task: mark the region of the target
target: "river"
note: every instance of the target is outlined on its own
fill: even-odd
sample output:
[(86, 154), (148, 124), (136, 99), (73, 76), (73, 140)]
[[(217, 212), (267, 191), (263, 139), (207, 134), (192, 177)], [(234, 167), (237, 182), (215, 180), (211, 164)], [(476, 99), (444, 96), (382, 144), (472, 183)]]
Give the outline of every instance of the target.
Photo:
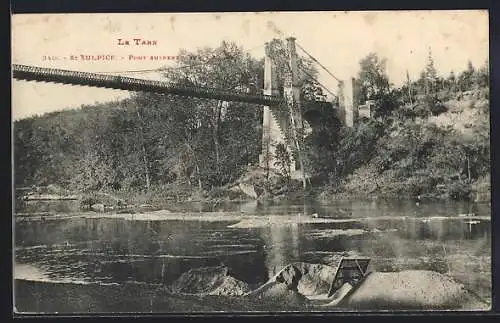
[[(371, 258), (370, 269), (378, 271), (394, 271), (408, 269), (428, 269), (451, 275), (486, 300), (491, 301), (491, 210), (489, 204), (456, 202), (417, 202), (408, 200), (391, 201), (372, 200), (368, 201), (339, 201), (329, 204), (284, 202), (263, 204), (255, 202), (225, 204), (191, 203), (165, 205), (166, 209), (176, 212), (184, 212), (187, 217), (193, 215), (194, 220), (150, 219), (139, 214), (132, 219), (107, 217), (85, 218), (76, 217), (50, 220), (17, 222), (15, 226), (15, 277), (21, 279), (62, 282), (116, 284), (131, 282), (146, 284), (171, 283), (188, 269), (223, 264), (228, 266), (231, 275), (255, 287), (265, 282), (278, 270), (294, 261), (317, 262), (335, 265), (340, 256), (359, 256)], [(233, 216), (226, 219), (203, 219), (204, 215), (211, 212), (232, 212)], [(235, 213), (245, 217), (252, 216), (251, 225), (239, 219)], [(301, 221), (290, 221), (291, 214)], [(346, 221), (325, 221), (333, 219)]]

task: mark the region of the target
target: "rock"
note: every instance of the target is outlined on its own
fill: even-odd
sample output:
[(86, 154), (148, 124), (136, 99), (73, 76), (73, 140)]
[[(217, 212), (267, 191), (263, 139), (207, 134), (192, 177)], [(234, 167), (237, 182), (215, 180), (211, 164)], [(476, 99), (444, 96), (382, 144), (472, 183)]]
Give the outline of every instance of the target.
[(288, 307), (305, 309), (310, 304), (306, 297), (302, 295), (298, 292), (290, 289), (285, 283), (269, 282), (262, 286), (257, 290), (245, 295), (245, 297), (250, 299), (254, 303), (267, 304), (273, 307), (269, 309), (273, 311), (273, 308), (284, 308)]
[(229, 276), (225, 276), (223, 279), (221, 284), (215, 289), (208, 293), (210, 295), (214, 295), (237, 296), (241, 296), (249, 292), (250, 288), (248, 284), (242, 281), (238, 280), (233, 277)]
[(332, 295), (331, 300), (328, 304), (322, 305), (325, 306), (337, 306), (343, 299), (353, 288), (353, 286), (349, 283), (345, 283)]
[(45, 189), (49, 194), (60, 195), (64, 195), (66, 192), (61, 188), (53, 184), (49, 184)]
[(172, 292), (183, 294), (191, 294), (208, 293), (218, 287), (222, 282), (228, 271), (227, 267), (221, 266), (214, 267), (205, 267), (192, 269), (184, 273), (176, 280), (172, 283), (171, 288)]
[(328, 293), (336, 272), (336, 268), (327, 265), (298, 262), (286, 266), (265, 284), (248, 294), (248, 295), (261, 294), (265, 290), (269, 289), (271, 285), (280, 284), (284, 286), (289, 290), (297, 293), (302, 296), (306, 296), (319, 295)]
[(245, 194), (252, 198), (257, 199), (257, 194), (253, 185), (246, 184), (244, 183), (240, 183), (239, 186), (240, 190)]
[(239, 186), (233, 186), (229, 188), (229, 191), (237, 193), (241, 192), (241, 188), (240, 190)]
[(105, 211), (105, 207), (104, 204), (96, 203), (98, 204), (94, 204), (91, 206), (91, 210), (95, 211), (96, 212), (101, 212), (101, 213)]
[(290, 266), (287, 266), (278, 273), (275, 279), (275, 281), (279, 283), (284, 283), (291, 290), (298, 291), (298, 286), (299, 282), (302, 277), (302, 273), (297, 267), (293, 265), (288, 265)]
[(488, 305), (476, 295), (465, 289), (464, 285), (447, 276), (434, 271), (416, 270), (408, 270), (399, 272), (374, 272), (368, 275), (355, 291), (354, 291), (338, 304), (340, 306), (359, 309), (395, 310), (450, 309), (461, 309), (474, 310), (487, 309)]
[(248, 284), (233, 277), (228, 275), (228, 268), (224, 266), (218, 266), (214, 267), (205, 267), (192, 269), (180, 276), (171, 286), (172, 293), (183, 294), (212, 295), (239, 296), (244, 295), (250, 291)]
[(323, 294), (328, 293), (336, 273), (336, 268), (327, 265), (299, 262), (288, 265), (284, 268), (275, 276), (274, 281), (284, 283), (292, 290), (296, 290), (301, 294), (307, 296)]

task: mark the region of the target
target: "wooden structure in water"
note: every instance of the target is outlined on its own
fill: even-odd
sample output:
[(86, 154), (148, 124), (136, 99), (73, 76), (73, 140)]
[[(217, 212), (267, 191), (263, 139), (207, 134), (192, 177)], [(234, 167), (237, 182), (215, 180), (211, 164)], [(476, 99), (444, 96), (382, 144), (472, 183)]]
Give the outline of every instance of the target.
[(335, 276), (327, 296), (330, 297), (339, 289), (345, 284), (348, 283), (354, 287), (358, 285), (366, 276), (368, 273), (368, 268), (371, 258), (357, 258), (342, 258), (340, 262)]

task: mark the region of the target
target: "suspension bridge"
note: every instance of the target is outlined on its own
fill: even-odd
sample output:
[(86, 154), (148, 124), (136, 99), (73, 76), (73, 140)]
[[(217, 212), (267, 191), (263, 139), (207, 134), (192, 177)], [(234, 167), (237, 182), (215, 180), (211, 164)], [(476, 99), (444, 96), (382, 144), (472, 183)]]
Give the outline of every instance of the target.
[[(170, 95), (264, 105), (262, 143), (262, 153), (259, 159), (260, 167), (274, 168), (276, 146), (281, 143), (291, 152), (295, 150), (299, 154), (292, 154), (291, 171), (297, 171), (301, 170), (304, 186), (306, 182), (299, 138), (307, 124), (304, 120), (304, 113), (308, 110), (322, 107), (324, 112), (325, 102), (309, 101), (302, 100), (298, 80), (298, 73), (296, 45), (295, 38), (291, 37), (287, 39), (288, 56), (288, 70), (284, 88), (284, 95), (280, 95), (278, 87), (276, 63), (271, 54), (269, 42), (265, 44), (264, 87), (262, 93), (249, 93), (245, 91), (229, 90), (216, 88), (196, 87), (183, 86), (172, 82), (142, 79), (113, 75), (15, 64), (12, 67), (13, 78), (18, 80), (53, 83), (142, 92), (149, 92)], [(337, 110), (331, 103), (327, 105), (330, 113), (334, 114), (343, 121), (344, 125), (353, 126), (356, 116), (357, 103), (354, 77), (346, 82), (339, 79), (303, 48), (298, 46), (305, 54), (339, 82), (338, 96), (331, 91), (312, 76), (304, 71), (311, 79), (331, 94), (339, 98), (339, 106)]]
[(227, 101), (266, 105), (275, 105), (283, 103), (283, 99), (278, 96), (269, 95), (249, 94), (243, 91), (227, 91), (223, 89), (181, 86), (175, 83), (163, 81), (150, 80), (110, 75), (59, 69), (13, 64), (13, 75), (14, 79), (29, 81), (46, 82), (113, 89), (130, 91), (145, 92), (200, 98)]

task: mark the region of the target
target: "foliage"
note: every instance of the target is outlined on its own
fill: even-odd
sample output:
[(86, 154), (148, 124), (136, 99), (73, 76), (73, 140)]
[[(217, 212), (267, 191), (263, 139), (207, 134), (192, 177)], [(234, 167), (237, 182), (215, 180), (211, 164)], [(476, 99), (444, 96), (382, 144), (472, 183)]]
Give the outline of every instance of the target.
[(375, 108), (373, 112), (374, 117), (386, 117), (390, 115), (392, 111), (396, 109), (398, 105), (397, 101), (398, 101), (399, 92), (391, 87), (386, 71), (386, 59), (380, 59), (376, 53), (369, 53), (365, 58), (360, 61), (360, 72), (358, 73), (359, 91), (359, 102), (362, 103), (368, 100), (375, 100)]
[(389, 92), (389, 81), (386, 72), (386, 59), (379, 59), (376, 53), (369, 53), (365, 58), (360, 61), (360, 70), (358, 77), (360, 84), (360, 99), (362, 102), (383, 96)]
[[(257, 164), (261, 149), (262, 107), (258, 105), (170, 96), (148, 93), (133, 93), (129, 99), (81, 107), (80, 109), (57, 112), (17, 121), (14, 126), (15, 157), (16, 171), (16, 186), (57, 184), (82, 192), (106, 190), (149, 190), (152, 185), (161, 185), (176, 182), (185, 182), (200, 190), (207, 190), (235, 181), (245, 170), (248, 164)], [(177, 66), (165, 69), (164, 76), (176, 84), (249, 92), (263, 88), (263, 61), (254, 59), (243, 49), (230, 42), (222, 42), (217, 48), (202, 48), (192, 52), (180, 50)], [(301, 68), (300, 82), (305, 97), (313, 99), (322, 96), (322, 90), (301, 71), (316, 75), (311, 62), (301, 58), (298, 63)], [(288, 58), (285, 45), (276, 39), (273, 43), (277, 61), (284, 63)], [(285, 72), (279, 75), (282, 89), (285, 81)]]
[(284, 144), (280, 143), (276, 145), (275, 156), (275, 166), (278, 167), (278, 168), (281, 173), (283, 177), (289, 181), (291, 178), (291, 163), (292, 159), (291, 158), (292, 156)]
[(448, 190), (448, 195), (451, 199), (455, 200), (459, 200), (470, 199), (472, 191), (471, 185), (467, 183), (466, 183), (455, 182), (450, 184), (450, 186)]
[(313, 132), (304, 140), (306, 168), (311, 170), (320, 178), (327, 180), (329, 173), (333, 170), (332, 166), (334, 165), (335, 156), (338, 149), (341, 136), (341, 127), (339, 122), (329, 122), (322, 125), (314, 125)]
[(333, 170), (333, 178), (343, 178), (350, 174), (356, 169), (370, 160), (375, 152), (373, 148), (377, 141), (384, 134), (384, 128), (382, 123), (373, 119), (371, 119), (366, 122), (360, 122), (354, 129), (347, 129), (342, 133), (334, 164)]

